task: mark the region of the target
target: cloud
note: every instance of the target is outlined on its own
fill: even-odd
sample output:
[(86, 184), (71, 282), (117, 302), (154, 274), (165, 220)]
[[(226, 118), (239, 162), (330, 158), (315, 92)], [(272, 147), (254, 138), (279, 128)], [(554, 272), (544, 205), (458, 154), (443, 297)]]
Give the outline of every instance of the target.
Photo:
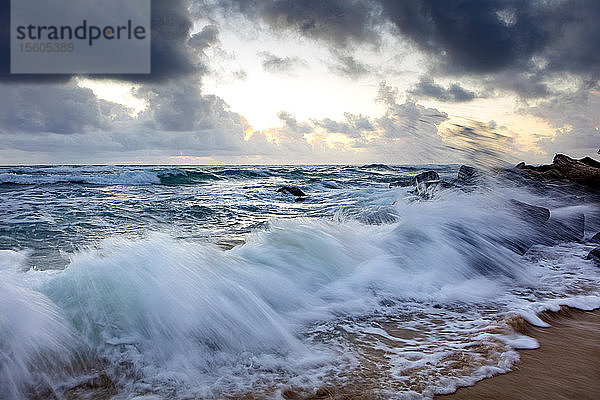
[(98, 99), (90, 89), (81, 88), (73, 84), (58, 85), (36, 85), (29, 84), (21, 86), (3, 85), (0, 97), (0, 130), (10, 133), (28, 135), (44, 132), (51, 132), (59, 134), (70, 134), (83, 132), (87, 130), (99, 130), (108, 127), (115, 116), (124, 118), (128, 115), (124, 107)]
[(188, 40), (188, 44), (192, 47), (203, 50), (219, 42), (218, 36), (220, 31), (216, 25), (206, 25), (201, 31), (195, 34)]
[[(238, 0), (223, 0), (215, 2), (200, 2), (208, 9), (219, 9), (222, 15), (240, 15), (252, 21), (265, 24), (275, 31), (291, 31), (328, 44), (338, 55), (332, 71), (351, 77), (377, 72), (356, 60), (353, 50), (360, 44), (380, 45), (382, 32), (391, 33), (399, 42), (409, 42), (419, 51), (428, 57), (428, 67), (432, 76), (458, 76), (474, 74), (483, 77), (498, 75), (498, 79), (486, 79), (490, 86), (512, 91), (527, 98), (548, 96), (552, 94), (545, 81), (552, 74), (568, 73), (597, 79), (600, 74), (600, 28), (600, 2), (593, 0), (524, 1), (518, 0), (457, 0), (448, 2), (444, 0), (388, 0), (320, 1), (316, 0), (296, 1), (255, 0), (249, 2)], [(507, 77), (515, 76), (519, 82), (512, 84)], [(454, 88), (455, 95), (459, 97), (465, 94)]]
[[(151, 0), (151, 74), (131, 74), (91, 75), (90, 78), (106, 78), (132, 82), (163, 82), (167, 80), (205, 72), (206, 68), (202, 64), (193, 50), (188, 44), (189, 35), (193, 24), (188, 8), (190, 3), (186, 0)], [(18, 83), (30, 82), (47, 83), (66, 83), (75, 75), (63, 74), (10, 74), (10, 0), (0, 0), (0, 55), (0, 81)]]
[(306, 0), (302, 1), (288, 0), (279, 1), (263, 0), (222, 0), (217, 2), (207, 1), (197, 1), (206, 12), (213, 10), (227, 16), (236, 15), (242, 15), (251, 20), (262, 22), (276, 30), (298, 32), (307, 37), (331, 43), (337, 47), (345, 47), (354, 42), (379, 42), (379, 36), (376, 30), (375, 18), (377, 11), (370, 2), (357, 0)]
[(434, 98), (442, 101), (457, 102), (463, 102), (472, 100), (476, 97), (475, 93), (462, 87), (457, 83), (452, 83), (447, 89), (435, 83), (433, 79), (429, 77), (422, 77), (418, 83), (409, 91), (409, 93), (419, 98)]
[(328, 133), (335, 133), (342, 134), (350, 138), (360, 138), (367, 133), (375, 131), (376, 129), (372, 121), (366, 116), (349, 113), (344, 113), (345, 121), (336, 121), (329, 118), (317, 119), (312, 119), (311, 121), (315, 127), (323, 128)]
[(279, 57), (274, 54), (267, 51), (261, 51), (256, 54), (262, 59), (262, 68), (266, 71), (272, 73), (288, 73), (293, 72), (296, 68), (303, 67), (307, 67), (308, 63), (300, 57)]
[(198, 85), (185, 79), (175, 83), (141, 85), (134, 94), (147, 102), (147, 108), (133, 118), (124, 106), (98, 99), (91, 90), (73, 85), (0, 85), (0, 130), (4, 149), (29, 152), (37, 158), (47, 159), (50, 153), (56, 160), (80, 160), (84, 158), (86, 162), (107, 162), (107, 156), (112, 160), (149, 152), (158, 157), (181, 153), (195, 156), (261, 154), (270, 150), (266, 146), (256, 147), (259, 136), (248, 142), (244, 138), (249, 126), (244, 118), (230, 110), (223, 100), (215, 96), (203, 94)]
[(361, 62), (351, 54), (333, 49), (332, 49), (331, 53), (336, 61), (329, 63), (329, 69), (337, 74), (345, 76), (351, 79), (355, 79), (368, 74), (374, 71), (373, 67)]
[(596, 90), (590, 91), (582, 90), (572, 95), (559, 97), (543, 102), (534, 107), (529, 107), (522, 111), (549, 121), (556, 130), (554, 137), (540, 137), (536, 143), (540, 149), (550, 155), (560, 152), (570, 154), (576, 157), (589, 156), (597, 157), (597, 152), (600, 148), (600, 116), (598, 112), (600, 108), (600, 91)]

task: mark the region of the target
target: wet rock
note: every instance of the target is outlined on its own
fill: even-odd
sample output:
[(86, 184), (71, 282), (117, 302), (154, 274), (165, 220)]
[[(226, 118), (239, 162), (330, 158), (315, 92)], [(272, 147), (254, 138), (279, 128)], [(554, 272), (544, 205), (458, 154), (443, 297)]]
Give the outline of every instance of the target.
[(600, 168), (600, 162), (595, 160), (590, 157), (585, 157), (579, 160), (579, 161), (591, 167), (598, 168)]
[(305, 197), (306, 195), (301, 189), (295, 186), (283, 186), (277, 190), (277, 192), (288, 193), (297, 197)]
[(301, 400), (302, 398), (302, 396), (294, 390), (288, 389), (284, 391), (283, 390), (282, 396), (284, 399), (289, 400)]
[(412, 178), (411, 183), (411, 184), (416, 186), (422, 183), (440, 182), (440, 178), (437, 172), (432, 170), (430, 170), (421, 173)]
[(546, 225), (546, 231), (548, 235), (548, 238), (554, 242), (561, 242), (578, 241), (583, 240), (585, 220), (584, 214), (580, 213), (561, 216), (551, 216)]
[(321, 387), (323, 388), (319, 388), (315, 393), (315, 397), (318, 399), (333, 398), (332, 393), (328, 388)]
[(596, 264), (600, 265), (600, 247), (595, 247), (597, 248), (592, 249), (587, 256), (586, 259), (595, 261)]
[(590, 242), (595, 243), (596, 243), (600, 244), (600, 232), (596, 233), (590, 240)]
[(555, 168), (563, 173), (567, 179), (580, 183), (588, 185), (595, 185), (598, 189), (600, 186), (600, 167), (594, 166), (598, 162), (588, 157), (581, 160), (575, 160), (565, 155), (558, 154), (554, 157), (553, 164)]
[(560, 210), (551, 212), (547, 208), (530, 205), (511, 198), (510, 202), (511, 210), (531, 227), (527, 234), (517, 235), (503, 242), (506, 247), (517, 253), (522, 254), (526, 253), (532, 246), (537, 244), (550, 246), (558, 243), (565, 242), (581, 241), (584, 236), (585, 217), (583, 213), (577, 212)]
[(588, 157), (577, 160), (569, 157), (563, 154), (556, 154), (551, 165), (534, 166), (527, 165), (520, 163), (515, 169), (523, 172), (534, 178), (542, 180), (555, 179), (560, 179), (569, 180), (596, 189), (600, 188), (600, 162)]
[(415, 188), (411, 193), (415, 194), (421, 197), (426, 199), (431, 197), (438, 187), (440, 183), (440, 178), (437, 172), (433, 171), (426, 171), (419, 174), (412, 178), (411, 183)]
[(547, 221), (550, 217), (550, 210), (546, 208), (532, 205), (519, 201), (515, 199), (511, 199), (510, 203), (515, 213), (524, 220), (530, 223), (535, 224), (542, 224)]
[(457, 178), (455, 183), (459, 185), (475, 185), (478, 181), (480, 177), (480, 172), (475, 168), (470, 166), (462, 165), (459, 169)]

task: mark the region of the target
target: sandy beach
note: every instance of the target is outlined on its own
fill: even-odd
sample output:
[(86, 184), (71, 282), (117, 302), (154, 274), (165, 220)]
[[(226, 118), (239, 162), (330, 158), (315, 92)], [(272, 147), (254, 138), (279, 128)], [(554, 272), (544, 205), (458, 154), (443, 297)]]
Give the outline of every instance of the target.
[(600, 398), (600, 310), (587, 312), (566, 308), (557, 313), (544, 313), (541, 318), (550, 324), (551, 328), (540, 328), (529, 325), (524, 328), (526, 334), (536, 338), (540, 345), (540, 349), (520, 351), (521, 359), (512, 372), (480, 381), (471, 387), (461, 388), (454, 394), (437, 396), (436, 400), (455, 400), (470, 399), (487, 400), (548, 399), (559, 400), (564, 399), (591, 400)]

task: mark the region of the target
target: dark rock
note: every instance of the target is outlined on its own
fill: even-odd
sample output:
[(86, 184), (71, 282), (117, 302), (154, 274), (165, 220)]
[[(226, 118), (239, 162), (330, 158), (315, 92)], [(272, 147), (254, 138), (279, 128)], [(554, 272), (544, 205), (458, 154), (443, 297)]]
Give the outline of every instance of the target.
[[(568, 179), (589, 186), (593, 186), (600, 189), (600, 168), (594, 166), (597, 162), (589, 157), (581, 160), (575, 160), (565, 155), (559, 154), (554, 156), (553, 165)], [(585, 164), (582, 160), (586, 160)]]
[(519, 164), (518, 170), (528, 174), (532, 177), (542, 180), (549, 180), (558, 179), (567, 180), (596, 189), (600, 188), (600, 162), (588, 157), (583, 158), (579, 160), (574, 159), (562, 154), (556, 154), (551, 165), (534, 166), (524, 165)]
[(584, 214), (580, 213), (563, 216), (551, 216), (546, 225), (546, 231), (549, 239), (555, 242), (579, 241), (583, 239), (585, 220)]
[(412, 178), (411, 182), (416, 188), (411, 192), (423, 198), (430, 198), (439, 186), (440, 182), (440, 178), (436, 171), (426, 171), (419, 174)]
[(535, 224), (542, 224), (547, 221), (550, 217), (550, 210), (546, 208), (542, 207), (535, 206), (519, 201), (515, 199), (511, 199), (510, 202), (513, 207), (514, 212), (520, 217), (524, 220), (530, 223)]
[(315, 397), (318, 399), (323, 399), (327, 398), (329, 399), (333, 398), (332, 392), (328, 389), (323, 387), (321, 388), (319, 388), (315, 393)]
[(534, 245), (539, 244), (548, 246), (563, 242), (581, 241), (584, 235), (584, 229), (585, 219), (584, 214), (577, 212), (564, 213), (564, 210), (559, 212), (550, 212), (547, 208), (534, 206), (511, 198), (510, 203), (513, 212), (530, 226), (524, 230), (523, 234), (517, 234), (510, 238), (504, 238), (502, 242), (504, 246), (517, 253), (524, 254)]
[(597, 248), (592, 249), (587, 256), (586, 259), (595, 261), (598, 264), (600, 264), (600, 247), (595, 247)]
[(439, 182), (440, 178), (437, 172), (432, 170), (430, 170), (421, 173), (412, 178), (411, 183), (411, 185), (415, 185), (415, 186), (421, 183), (435, 182)]
[(305, 197), (306, 195), (301, 189), (295, 186), (283, 186), (277, 190), (277, 192), (288, 193), (293, 195), (297, 197)]
[(590, 157), (585, 157), (579, 160), (579, 161), (588, 166), (596, 168), (600, 168), (600, 162), (595, 160)]
[(519, 169), (521, 169), (525, 167), (527, 165), (523, 162), (521, 162), (514, 167), (514, 168)]
[(476, 184), (479, 178), (480, 174), (476, 168), (464, 165), (462, 165), (459, 169), (457, 178), (456, 183), (459, 185), (472, 185)]
[(596, 233), (590, 240), (590, 242), (595, 243), (596, 243), (600, 244), (600, 232)]
[(302, 396), (298, 393), (293, 390), (289, 389), (288, 389), (284, 391), (283, 390), (282, 396), (284, 399), (289, 400), (301, 400), (302, 398)]

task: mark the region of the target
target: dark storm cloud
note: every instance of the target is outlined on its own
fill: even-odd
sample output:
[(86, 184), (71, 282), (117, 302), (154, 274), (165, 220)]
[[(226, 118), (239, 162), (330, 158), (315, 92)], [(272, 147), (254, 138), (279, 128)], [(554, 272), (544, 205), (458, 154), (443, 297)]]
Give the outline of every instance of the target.
[(205, 68), (199, 61), (188, 45), (193, 24), (188, 8), (190, 3), (186, 0), (151, 0), (151, 74), (111, 75), (107, 78), (144, 83), (149, 82), (163, 82), (169, 79), (188, 76), (194, 73), (204, 72)]
[(297, 31), (308, 37), (329, 42), (336, 46), (343, 47), (353, 42), (361, 42), (365, 41), (378, 42), (378, 37), (376, 23), (373, 19), (377, 11), (369, 1), (351, 0), (307, 0), (303, 1), (289, 0), (223, 0), (215, 2), (209, 1), (194, 1), (205, 11), (218, 9), (226, 15), (241, 14), (252, 20), (261, 20), (276, 29)]
[(453, 82), (447, 89), (435, 83), (433, 79), (429, 77), (422, 77), (418, 83), (411, 89), (409, 93), (417, 97), (435, 98), (442, 101), (459, 102), (463, 102), (472, 100), (476, 97), (474, 92), (468, 90)]
[(407, 37), (420, 47), (446, 63), (447, 68), (459, 68), (472, 72), (495, 72), (526, 61), (536, 52), (542, 50), (549, 42), (551, 38), (548, 22), (553, 17), (551, 7), (540, 7), (539, 2), (516, 0), (463, 0), (453, 1), (431, 0), (412, 1), (384, 0), (382, 3), (386, 17), (394, 23), (400, 33)]
[[(0, 99), (0, 130), (11, 133), (27, 133), (50, 132), (58, 134), (71, 134), (88, 130), (98, 130), (108, 127), (111, 120), (111, 114), (123, 107), (96, 98), (90, 89), (81, 88), (70, 84), (65, 85), (10, 85), (2, 88)], [(105, 107), (114, 105), (114, 111)]]
[(279, 57), (272, 53), (265, 51), (261, 51), (256, 54), (263, 60), (261, 62), (263, 70), (273, 73), (287, 73), (291, 72), (298, 67), (304, 67), (308, 65), (306, 61), (298, 57)]
[[(276, 30), (294, 31), (308, 37), (324, 41), (336, 49), (347, 51), (355, 44), (365, 43), (378, 44), (381, 32), (387, 24), (391, 23), (397, 36), (412, 43), (430, 57), (432, 71), (439, 75), (492, 74), (509, 71), (513, 74), (530, 73), (534, 76), (519, 76), (520, 83), (512, 86), (508, 80), (494, 82), (527, 97), (546, 96), (543, 80), (547, 73), (568, 72), (597, 78), (600, 72), (600, 0), (452, 0), (398, 0), (326, 1), (256, 0), (250, 1), (224, 0), (216, 2), (226, 16), (236, 12), (252, 20), (261, 21)], [(337, 71), (344, 74), (349, 71), (362, 72), (360, 66), (351, 69), (351, 57)], [(533, 55), (544, 61), (544, 67), (540, 69), (531, 62)]]
[(49, 75), (29, 74), (10, 75), (10, 68), (10, 0), (0, 0), (0, 82), (6, 81), (20, 83), (30, 82), (45, 83), (61, 82), (63, 83), (69, 81), (71, 77), (70, 75), (59, 75), (53, 74)]
[[(117, 79), (125, 81), (142, 82), (159, 82), (178, 77), (189, 75), (196, 72), (204, 72), (204, 66), (200, 64), (195, 55), (187, 45), (191, 28), (193, 23), (188, 10), (189, 2), (185, 0), (151, 0), (151, 74), (95, 75), (89, 77)], [(50, 83), (63, 83), (71, 79), (74, 75), (66, 74), (54, 75), (40, 74), (10, 74), (10, 0), (0, 0), (0, 81), (20, 83), (25, 82)]]

